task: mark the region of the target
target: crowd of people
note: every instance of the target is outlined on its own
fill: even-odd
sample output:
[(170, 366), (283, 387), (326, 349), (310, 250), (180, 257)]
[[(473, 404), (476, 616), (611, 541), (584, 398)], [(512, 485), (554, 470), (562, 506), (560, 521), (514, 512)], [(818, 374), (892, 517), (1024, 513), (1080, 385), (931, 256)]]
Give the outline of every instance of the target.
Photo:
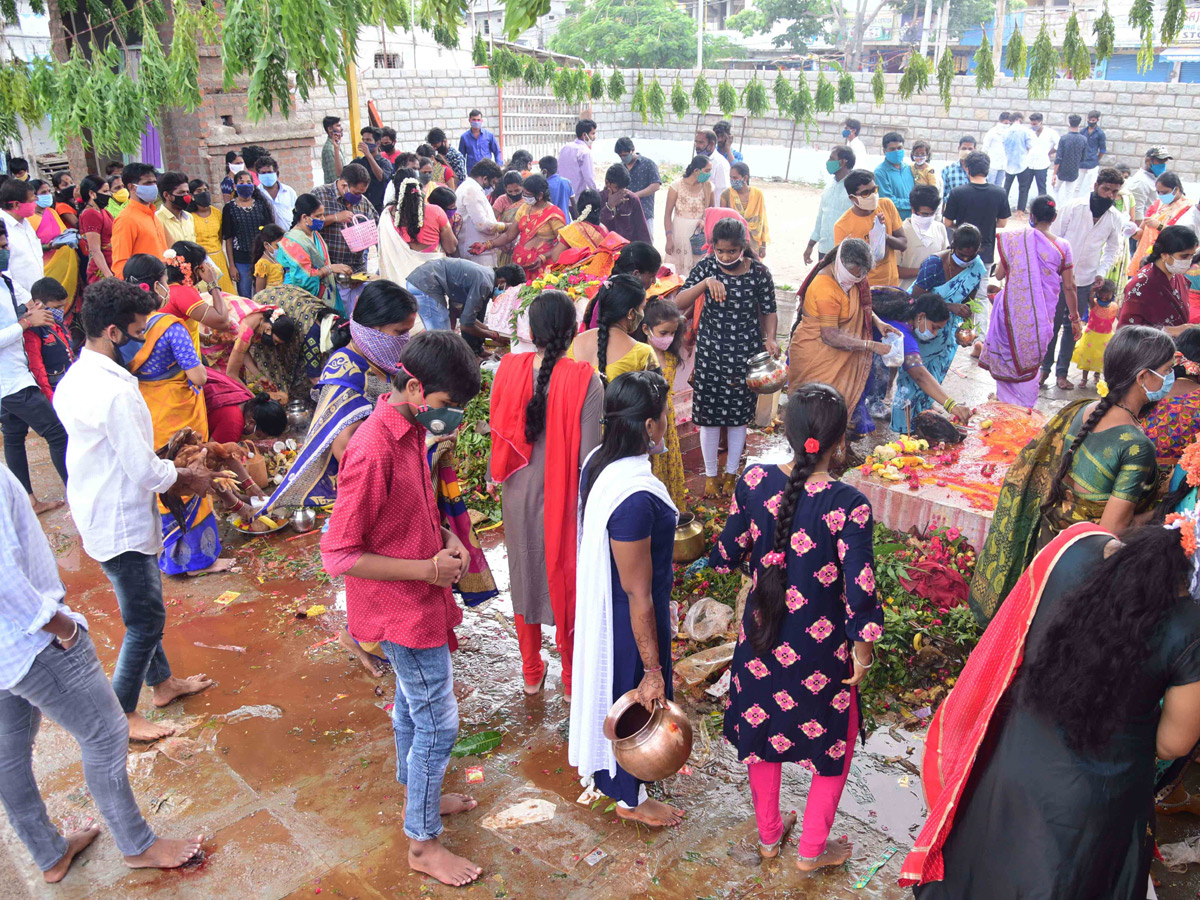
[[(971, 588), (970, 605), (989, 630), (936, 719), (925, 765), (931, 817), (903, 871), (922, 897), (1010, 895), (1014, 877), (1031, 895), (1144, 897), (1148, 812), (1156, 786), (1150, 742), (1164, 760), (1188, 756), (1200, 739), (1195, 494), (1200, 468), (1188, 455), (1200, 415), (1200, 328), (1191, 324), (1200, 223), (1163, 146), (1149, 148), (1136, 175), (1111, 165), (1095, 111), (1060, 137), (1038, 114), (1005, 113), (983, 139), (961, 135), (958, 159), (937, 170), (927, 142), (884, 132), (879, 166), (867, 170), (860, 122), (849, 118), (830, 155), (793, 324), (781, 328), (768, 256), (767, 202), (724, 121), (695, 131), (693, 157), (664, 192), (659, 167), (626, 135), (614, 141), (618, 161), (596, 176), (597, 121), (582, 118), (558, 155), (504, 154), (476, 109), (455, 148), (440, 127), (406, 153), (392, 128), (364, 127), (348, 160), (339, 118), (325, 118), (320, 183), (305, 191), (261, 146), (227, 153), (218, 204), (207, 180), (134, 162), (97, 174), (28, 180), (16, 159), (0, 188), (0, 411), (7, 467), (0, 544), (17, 586), (0, 592), (0, 732), (12, 743), (0, 790), (10, 820), (49, 882), (58, 880), (96, 831), (57, 834), (32, 783), (27, 722), (41, 709), (84, 745), (85, 778), (129, 865), (179, 866), (200, 844), (156, 838), (137, 809), (124, 774), (125, 740), (155, 741), (172, 730), (137, 711), (143, 683), (157, 708), (210, 687), (207, 675), (175, 676), (165, 655), (162, 577), (224, 572), (220, 518), (319, 506), (332, 511), (320, 548), (327, 573), (345, 578), (348, 625), (339, 640), (377, 677), (388, 663), (398, 684), (392, 713), (411, 867), (454, 886), (476, 881), (482, 869), (441, 844), (442, 817), (474, 808), (473, 797), (440, 790), (459, 725), (452, 664), (461, 610), (498, 594), (457, 483), (452, 442), (491, 368), (489, 481), (499, 485), (525, 694), (545, 691), (542, 626), (552, 627), (570, 714), (568, 760), (622, 817), (654, 827), (678, 826), (684, 815), (618, 764), (602, 726), (613, 701), (631, 691), (647, 710), (673, 697), (670, 606), (675, 525), (690, 500), (674, 396), (691, 390), (708, 500), (729, 503), (729, 516), (704, 565), (754, 578), (733, 659), (724, 734), (746, 766), (763, 859), (777, 857), (797, 817), (780, 815), (781, 764), (794, 762), (812, 773), (796, 864), (805, 872), (846, 862), (850, 844), (829, 837), (860, 729), (858, 685), (873, 664), (884, 618), (875, 590), (874, 511), (864, 494), (840, 481), (856, 440), (880, 426), (901, 434), (974, 415), (944, 384), (960, 349), (995, 380), (995, 399), (1031, 410), (1053, 368), (1059, 390), (1074, 390), (1069, 365), (1095, 376), (1102, 396), (1066, 404), (1009, 467)], [(45, 439), (85, 549), (110, 579), (126, 631), (109, 688), (80, 615), (71, 610), (35, 516), (61, 505), (34, 496), (25, 449), (30, 428)], [(746, 381), (752, 357), (786, 357), (786, 463), (742, 465), (759, 398)], [(293, 408), (309, 421), (295, 458), (269, 495), (240, 462), (239, 444), (284, 435)], [(509, 334), (487, 317), (491, 303), (534, 285)], [(540, 284), (562, 274), (597, 283), (582, 299)], [(94, 700), (86, 729), (52, 682)], [(1157, 777), (1160, 800), (1178, 803), (1179, 768)], [(203, 449), (184, 466), (170, 452), (191, 435)], [(1057, 772), (1031, 782), (1029, 760), (1050, 758)], [(663, 216), (665, 255), (652, 244), (657, 214)]]

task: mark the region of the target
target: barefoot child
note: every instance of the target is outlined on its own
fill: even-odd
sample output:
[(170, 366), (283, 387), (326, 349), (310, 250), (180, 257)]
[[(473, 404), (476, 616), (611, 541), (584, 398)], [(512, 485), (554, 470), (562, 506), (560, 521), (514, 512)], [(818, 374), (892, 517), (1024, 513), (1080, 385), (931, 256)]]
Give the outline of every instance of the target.
[(325, 569), (332, 575), (346, 575), (347, 629), (357, 642), (377, 641), (396, 673), (397, 693), (392, 715), (397, 747), (397, 780), (406, 786), (404, 830), (409, 840), (409, 867), (455, 887), (477, 880), (482, 870), (440, 844), (441, 816), (474, 809), (476, 801), (462, 794), (441, 794), (442, 783), (458, 729), (458, 712), (449, 656), (456, 645), (453, 629), (463, 620), (450, 588), (468, 569), (468, 551), (445, 525), (437, 506), (425, 442), (452, 438), (462, 420), (462, 407), (480, 391), (478, 361), (464, 340), (450, 331), (429, 331), (416, 336), (404, 347), (390, 393), (384, 396), (353, 436), (340, 462), (338, 497), (321, 547)]
[(673, 301), (657, 298), (647, 301), (643, 326), (645, 338), (654, 350), (655, 356), (669, 387), (667, 400), (668, 422), (665, 451), (651, 459), (653, 473), (666, 485), (677, 508), (684, 509), (686, 499), (686, 482), (675, 417), (674, 397), (670, 387), (674, 385), (680, 362), (680, 355), (683, 336), (683, 315)]
[(848, 410), (840, 394), (828, 385), (810, 382), (791, 396), (786, 411), (786, 434), (795, 456), (788, 465), (752, 465), (737, 484), (730, 516), (708, 563), (726, 573), (749, 557), (758, 585), (747, 603), (732, 664), (730, 699), (724, 718), (724, 733), (747, 766), (763, 859), (776, 857), (797, 817), (780, 818), (781, 763), (794, 761), (812, 773), (799, 845), (798, 867), (805, 871), (843, 864), (851, 854), (849, 842), (827, 840), (848, 774), (859, 724), (856, 686), (873, 663), (873, 644), (882, 634), (882, 613), (874, 595), (872, 509), (862, 493), (831, 478), (830, 461), (843, 446)]
[(1094, 375), (1098, 384), (1103, 367), (1104, 350), (1113, 333), (1119, 306), (1116, 300), (1116, 284), (1110, 279), (1106, 279), (1103, 284), (1093, 295), (1085, 332), (1076, 346), (1071, 360), (1083, 373), (1082, 385), (1086, 385), (1090, 375)]

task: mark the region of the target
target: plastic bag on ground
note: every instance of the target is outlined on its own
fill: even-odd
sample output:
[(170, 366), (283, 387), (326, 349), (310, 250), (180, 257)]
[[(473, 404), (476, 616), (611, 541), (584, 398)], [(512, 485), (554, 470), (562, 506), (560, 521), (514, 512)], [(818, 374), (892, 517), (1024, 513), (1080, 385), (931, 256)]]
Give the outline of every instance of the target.
[(692, 655), (684, 659), (674, 666), (674, 672), (685, 684), (690, 685), (698, 684), (731, 662), (736, 644), (735, 640), (728, 642)]
[(702, 643), (728, 631), (734, 615), (734, 610), (710, 597), (702, 597), (690, 607), (684, 619), (682, 630), (685, 635), (692, 640)]
[(1162, 845), (1158, 848), (1164, 863), (1172, 872), (1180, 873), (1184, 872), (1189, 864), (1200, 863), (1200, 835), (1187, 841)]

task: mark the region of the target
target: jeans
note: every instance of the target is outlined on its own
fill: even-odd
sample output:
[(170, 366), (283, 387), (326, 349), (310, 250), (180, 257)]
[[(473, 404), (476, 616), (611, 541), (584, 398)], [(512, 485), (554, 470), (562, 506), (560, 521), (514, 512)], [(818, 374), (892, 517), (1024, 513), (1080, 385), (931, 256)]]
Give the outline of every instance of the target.
[(1045, 192), (1046, 178), (1046, 169), (1036, 170), (1026, 168), (1017, 175), (1007, 174), (1004, 186), (1005, 192), (1009, 191), (1014, 180), (1018, 183), (1019, 188), (1017, 209), (1023, 212), (1027, 209), (1030, 186), (1037, 177), (1039, 195)]
[(248, 262), (244, 263), (235, 261), (235, 266), (236, 272), (234, 273), (238, 295), (247, 298), (253, 297), (254, 292), (254, 287), (253, 264)]
[[(1053, 364), (1057, 377), (1067, 377), (1076, 341), (1071, 328), (1069, 314), (1063, 295), (1060, 290), (1060, 296), (1056, 307), (1053, 333), (1041, 367), (1043, 377), (1048, 375)], [(1082, 317), (1089, 306), (1093, 286), (1089, 283), (1086, 287), (1077, 287), (1077, 307)], [(1061, 330), (1061, 337), (1056, 366), (1055, 364), (1055, 344)]]
[(48, 442), (52, 462), (65, 485), (67, 478), (65, 455), (67, 435), (50, 402), (37, 386), (30, 386), (6, 396), (0, 402), (0, 430), (3, 434), (5, 463), (25, 489), (26, 493), (32, 495), (32, 490), (25, 444), (28, 432), (31, 428)]
[(449, 310), (446, 303), (417, 290), (411, 282), (406, 284), (407, 290), (412, 293), (417, 302), (419, 314), (426, 330), (451, 330)]
[(161, 574), (156, 556), (128, 551), (99, 564), (113, 586), (126, 630), (113, 675), (112, 687), (125, 714), (136, 711), (142, 683), (153, 686), (171, 678), (171, 670), (161, 643), (166, 619), (162, 590)]
[(392, 715), (397, 758), (397, 782), (407, 785), (404, 830), (409, 839), (424, 841), (434, 840), (443, 830), (440, 812), (442, 782), (458, 732), (458, 705), (454, 694), (449, 645), (426, 649), (416, 649), (383, 640), (380, 647), (395, 671), (398, 689)]
[(35, 779), (32, 764), (32, 751), (43, 713), (65, 729), (80, 744), (85, 783), (123, 856), (141, 855), (157, 838), (141, 814), (130, 786), (126, 768), (129, 727), (98, 660), (93, 643), (86, 630), (80, 628), (76, 643), (66, 652), (51, 644), (39, 653), (25, 677), (9, 690), (0, 690), (0, 798), (11, 825), (43, 872), (53, 867), (66, 854), (69, 844), (50, 821)]
[(994, 169), (990, 170), (987, 178), (987, 182), (1001, 187), (1004, 187), (1006, 176), (1006, 172), (1002, 169)]

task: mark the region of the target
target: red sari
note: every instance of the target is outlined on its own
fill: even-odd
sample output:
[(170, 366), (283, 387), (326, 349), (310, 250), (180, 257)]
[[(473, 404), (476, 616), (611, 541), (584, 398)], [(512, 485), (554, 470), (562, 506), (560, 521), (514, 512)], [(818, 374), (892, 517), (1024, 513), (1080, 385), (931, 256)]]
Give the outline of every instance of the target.
[(1028, 633), (1050, 574), (1062, 554), (1082, 538), (1109, 532), (1092, 523), (1079, 523), (1065, 530), (1038, 553), (992, 619), (959, 678), (934, 717), (928, 731), (921, 775), (929, 813), (925, 824), (901, 869), (900, 885), (909, 885), (940, 881), (946, 877), (942, 850), (954, 826), (954, 817), (996, 708), (1014, 679), (1023, 660)]
[[(514, 246), (512, 254), (513, 262), (521, 266), (530, 280), (542, 275), (546, 267), (549, 254), (555, 244), (557, 233), (565, 223), (565, 216), (558, 207), (550, 205), (539, 212), (527, 212), (518, 218), (519, 237)], [(549, 228), (550, 234), (539, 234), (544, 228)], [(556, 218), (558, 225), (554, 227)]]

